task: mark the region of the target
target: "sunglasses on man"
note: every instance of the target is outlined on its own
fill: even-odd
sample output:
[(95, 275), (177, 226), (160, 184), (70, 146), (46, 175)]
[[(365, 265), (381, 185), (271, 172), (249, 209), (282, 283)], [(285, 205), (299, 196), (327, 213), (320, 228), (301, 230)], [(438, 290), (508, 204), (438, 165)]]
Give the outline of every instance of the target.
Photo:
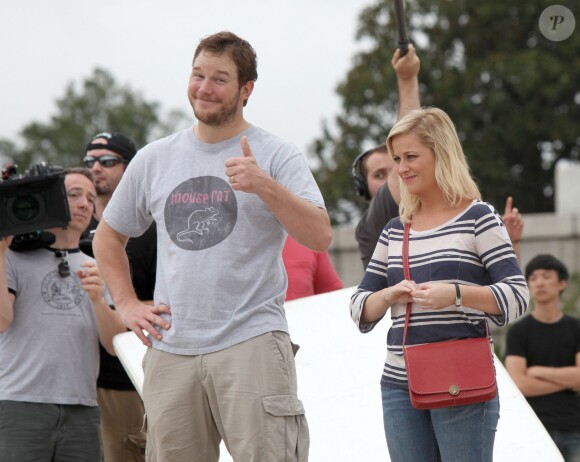
[(95, 162), (98, 162), (102, 167), (107, 168), (111, 168), (117, 165), (122, 163), (123, 164), (127, 162), (123, 159), (112, 155), (103, 155), (105, 156), (98, 157), (88, 156), (84, 157), (82, 162), (84, 166), (90, 169), (94, 166)]

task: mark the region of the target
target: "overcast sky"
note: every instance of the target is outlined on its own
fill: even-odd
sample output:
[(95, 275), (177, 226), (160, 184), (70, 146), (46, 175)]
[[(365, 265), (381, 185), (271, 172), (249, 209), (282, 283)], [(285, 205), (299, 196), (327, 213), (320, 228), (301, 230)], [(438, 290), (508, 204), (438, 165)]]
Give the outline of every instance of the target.
[(259, 78), (246, 110), (246, 117), (250, 122), (293, 142), (304, 150), (321, 132), (321, 120), (332, 120), (341, 107), (334, 90), (352, 65), (354, 55), (362, 46), (354, 41), (359, 12), (375, 0), (204, 0), (3, 0), (0, 4), (0, 54), (1, 58), (0, 89), (0, 138), (13, 138), (23, 126), (33, 121), (47, 122), (56, 111), (55, 99), (63, 96), (66, 85), (71, 82), (79, 84), (98, 66), (110, 71), (118, 83), (127, 85), (143, 94), (147, 100), (159, 102), (164, 110), (181, 109), (192, 114), (185, 95), (193, 52), (200, 38), (221, 30), (230, 30), (248, 40), (257, 51)]

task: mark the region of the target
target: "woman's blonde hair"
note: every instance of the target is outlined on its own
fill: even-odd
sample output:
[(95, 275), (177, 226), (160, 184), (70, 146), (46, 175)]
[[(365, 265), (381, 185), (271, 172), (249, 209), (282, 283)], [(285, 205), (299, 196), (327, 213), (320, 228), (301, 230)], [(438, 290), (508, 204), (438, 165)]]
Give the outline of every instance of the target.
[[(435, 176), (437, 183), (449, 205), (454, 206), (466, 199), (473, 200), (482, 198), (477, 185), (471, 176), (468, 164), (457, 134), (454, 124), (446, 113), (440, 109), (433, 107), (424, 107), (410, 112), (397, 122), (388, 135), (386, 143), (389, 154), (394, 155), (392, 143), (395, 136), (412, 133), (417, 136), (423, 144), (431, 149), (435, 156)], [(401, 200), (399, 206), (399, 213), (403, 223), (409, 220), (414, 211), (418, 209), (420, 202), (417, 196), (409, 193), (404, 183), (399, 178), (401, 189)]]

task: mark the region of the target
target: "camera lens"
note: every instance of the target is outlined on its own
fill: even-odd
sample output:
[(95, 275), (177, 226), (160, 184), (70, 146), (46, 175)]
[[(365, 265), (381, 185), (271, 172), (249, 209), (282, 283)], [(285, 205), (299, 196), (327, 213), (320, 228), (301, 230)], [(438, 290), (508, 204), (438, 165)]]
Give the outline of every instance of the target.
[(36, 197), (28, 195), (30, 196), (22, 196), (15, 198), (12, 204), (12, 215), (18, 220), (22, 222), (30, 221), (37, 217), (40, 209), (40, 204)]

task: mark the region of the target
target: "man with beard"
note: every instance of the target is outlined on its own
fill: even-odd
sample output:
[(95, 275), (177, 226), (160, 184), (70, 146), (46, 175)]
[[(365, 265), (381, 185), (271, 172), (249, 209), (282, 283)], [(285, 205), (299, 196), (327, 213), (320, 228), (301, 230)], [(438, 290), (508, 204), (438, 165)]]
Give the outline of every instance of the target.
[[(145, 460), (145, 434), (142, 430), (144, 413), (144, 406), (139, 395), (118, 358), (111, 355), (101, 347), (100, 352), (100, 369), (97, 384), (104, 462), (140, 462)], [(125, 171), (127, 165), (136, 153), (135, 143), (129, 137), (117, 132), (103, 132), (94, 136), (87, 145), (83, 165), (91, 170), (95, 177), (97, 197), (95, 204), (95, 212), (85, 235), (86, 252), (92, 254), (90, 237), (96, 228), (104, 210)], [(152, 304), (155, 281), (156, 259), (156, 225), (152, 225), (140, 236), (128, 240), (126, 248), (130, 266), (131, 281), (139, 300)]]
[[(148, 460), (213, 462), (219, 459), (219, 443), (223, 439), (234, 460), (307, 461), (309, 440), (304, 408), (297, 396), (296, 370), (283, 305), (287, 287), (281, 252), (287, 233), (301, 244), (318, 252), (327, 250), (333, 233), (321, 194), (303, 156), (295, 146), (245, 121), (243, 112), (257, 79), (256, 53), (248, 42), (229, 32), (221, 32), (202, 39), (196, 49), (187, 93), (198, 123), (191, 127), (145, 146), (133, 159), (105, 210), (95, 236), (93, 249), (123, 321), (149, 347), (145, 353), (143, 395), (146, 414)], [(123, 249), (128, 237), (142, 234), (154, 221), (157, 225), (158, 241), (157, 279), (153, 306), (140, 302), (131, 288), (127, 261)]]
[[(399, 214), (398, 205), (400, 201), (399, 180), (394, 162), (389, 155), (384, 143), (363, 151), (354, 159), (351, 170), (356, 193), (370, 202), (362, 214), (355, 231), (355, 235), (358, 245), (363, 268), (367, 268), (383, 230), (387, 223)], [(399, 104), (398, 121), (409, 111), (420, 108), (419, 82), (418, 78), (420, 67), (420, 62), (413, 44), (408, 44), (408, 53), (402, 56), (399, 48), (394, 52), (391, 64), (397, 76), (397, 85), (399, 96)], [(513, 204), (513, 199), (510, 195), (506, 200), (505, 211), (502, 218), (512, 242), (516, 254), (519, 259), (519, 244), (523, 231), (523, 220), (519, 211)]]
[[(388, 221), (398, 215), (399, 189), (398, 179), (394, 162), (388, 153), (385, 142), (364, 151), (354, 159), (351, 170), (355, 188), (358, 195), (369, 201), (369, 205), (362, 214), (355, 231), (355, 237), (357, 241), (364, 270), (368, 266), (382, 231)], [(399, 95), (399, 105), (398, 120), (410, 111), (420, 107), (419, 85), (418, 76), (420, 68), (420, 62), (413, 44), (408, 44), (408, 52), (402, 56), (400, 48), (394, 52), (391, 64), (397, 76), (397, 87)]]

